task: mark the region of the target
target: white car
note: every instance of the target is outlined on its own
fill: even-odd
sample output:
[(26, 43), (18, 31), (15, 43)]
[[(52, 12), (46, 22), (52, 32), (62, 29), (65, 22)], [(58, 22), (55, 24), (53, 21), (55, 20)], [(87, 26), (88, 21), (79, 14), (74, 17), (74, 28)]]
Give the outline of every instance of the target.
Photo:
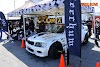
[[(58, 51), (65, 51), (63, 50), (69, 46), (66, 45), (67, 41), (66, 43), (66, 37), (64, 31), (64, 26), (57, 26), (57, 28), (55, 32), (56, 33), (45, 32), (39, 33), (35, 35), (28, 37), (26, 41), (26, 50), (31, 53), (37, 55), (35, 56), (44, 57), (49, 56), (53, 58), (59, 58), (60, 56), (60, 52)], [(82, 38), (82, 42), (88, 42), (88, 37), (87, 39), (88, 35), (88, 30), (87, 26), (82, 26), (82, 36), (81, 34)]]

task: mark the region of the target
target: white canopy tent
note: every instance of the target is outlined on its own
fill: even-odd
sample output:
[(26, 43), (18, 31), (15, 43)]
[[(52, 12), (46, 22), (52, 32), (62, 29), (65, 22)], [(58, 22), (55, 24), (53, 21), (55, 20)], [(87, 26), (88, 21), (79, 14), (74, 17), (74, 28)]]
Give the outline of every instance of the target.
[[(36, 4), (34, 4), (34, 3), (29, 1), (29, 2), (26, 3), (26, 4), (19, 8), (7, 14), (9, 18), (10, 17), (17, 16), (24, 14), (24, 15), (27, 14), (35, 14), (48, 15), (55, 15), (56, 11), (57, 12), (60, 14), (64, 14), (64, 0), (44, 0)], [(94, 12), (94, 8), (89, 6), (82, 6), (82, 13), (92, 12), (93, 13)]]
[[(7, 14), (9, 16), (7, 17), (12, 17), (24, 15), (52, 15), (57, 16), (57, 14), (62, 15), (64, 15), (64, 0), (44, 0), (39, 3), (35, 4), (34, 4), (26, 8), (25, 5), (26, 5), (30, 4), (28, 3), (17, 9)], [(89, 6), (82, 6), (81, 9), (82, 9), (82, 13), (93, 13), (94, 12), (94, 8)], [(25, 21), (23, 16), (24, 30), (24, 36), (26, 40), (25, 31), (25, 22), (24, 24)]]

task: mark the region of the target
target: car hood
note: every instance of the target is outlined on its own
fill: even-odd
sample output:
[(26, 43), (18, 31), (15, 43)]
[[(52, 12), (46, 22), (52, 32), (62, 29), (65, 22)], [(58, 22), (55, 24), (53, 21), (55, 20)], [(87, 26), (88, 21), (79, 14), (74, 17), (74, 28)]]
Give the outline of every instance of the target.
[(28, 38), (28, 40), (38, 42), (46, 42), (51, 41), (57, 39), (61, 36), (62, 36), (62, 34), (54, 33), (39, 33), (41, 34), (37, 34), (32, 36)]

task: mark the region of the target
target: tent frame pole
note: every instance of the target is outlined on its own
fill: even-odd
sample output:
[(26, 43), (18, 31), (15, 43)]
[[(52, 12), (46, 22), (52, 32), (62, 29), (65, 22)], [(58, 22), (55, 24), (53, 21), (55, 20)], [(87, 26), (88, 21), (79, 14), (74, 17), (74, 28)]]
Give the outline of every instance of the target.
[(93, 26), (94, 30), (93, 28), (94, 31), (94, 38), (96, 38), (96, 34), (95, 33), (96, 33), (95, 26), (95, 13), (93, 13), (93, 19), (94, 25)]
[(25, 23), (24, 14), (22, 15), (23, 17), (23, 22), (24, 34), (24, 39), (26, 42), (26, 36), (25, 27)]
[(55, 12), (55, 17), (56, 21), (55, 24), (57, 24), (57, 16), (58, 12)]

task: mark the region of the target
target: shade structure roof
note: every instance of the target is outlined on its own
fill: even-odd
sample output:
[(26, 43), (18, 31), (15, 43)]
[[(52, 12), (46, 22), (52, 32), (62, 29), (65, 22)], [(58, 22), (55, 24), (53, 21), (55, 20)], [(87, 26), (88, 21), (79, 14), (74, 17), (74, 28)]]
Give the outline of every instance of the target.
[[(48, 15), (55, 15), (56, 11), (57, 12), (60, 14), (64, 14), (64, 1), (66, 0), (44, 0), (36, 4), (34, 4), (34, 3), (30, 5), (30, 3), (28, 3), (17, 9), (7, 14), (9, 16), (7, 17), (18, 16), (24, 14), (35, 14), (39, 15), (37, 14)], [(94, 12), (94, 8), (89, 6), (83, 6), (81, 7), (82, 13), (87, 12)]]
[(36, 4), (32, 1), (30, 0), (26, 2), (25, 3), (25, 4), (18, 8), (13, 11), (19, 11), (21, 9), (25, 9), (30, 8), (30, 7), (35, 5)]

